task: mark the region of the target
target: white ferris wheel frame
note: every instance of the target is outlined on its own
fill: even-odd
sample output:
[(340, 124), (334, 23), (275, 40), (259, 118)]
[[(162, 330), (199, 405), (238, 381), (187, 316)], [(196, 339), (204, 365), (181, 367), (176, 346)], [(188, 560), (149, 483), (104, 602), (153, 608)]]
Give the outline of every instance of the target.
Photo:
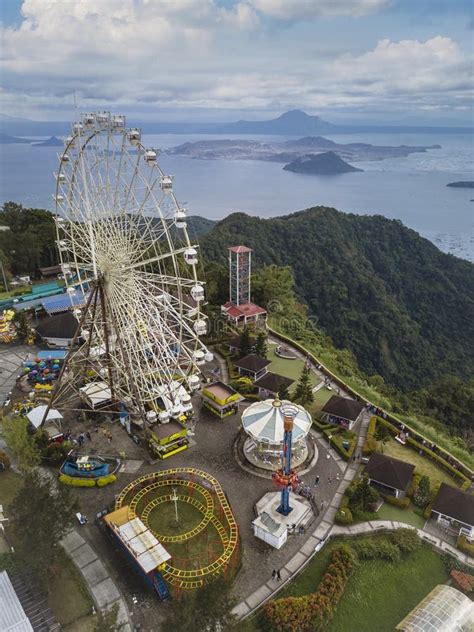
[[(74, 133), (66, 139), (56, 179), (56, 222), (58, 246), (63, 274), (71, 299), (77, 291), (88, 297), (88, 313), (75, 309), (82, 330), (76, 336), (84, 341), (77, 352), (71, 351), (70, 356), (97, 368), (97, 379), (107, 379), (114, 397), (120, 401), (133, 402), (142, 413), (156, 409), (155, 402), (160, 396), (173, 410), (162, 410), (162, 414), (174, 414), (182, 403), (184, 386), (188, 391), (198, 387), (200, 366), (213, 357), (199, 338), (206, 330), (206, 318), (201, 309), (204, 293), (203, 284), (198, 281), (196, 269), (198, 245), (191, 243), (186, 226), (186, 210), (180, 206), (172, 188), (172, 176), (167, 176), (156, 161), (156, 152), (145, 148), (141, 141), (141, 130), (125, 128), (125, 117), (100, 112), (84, 115), (72, 128)], [(61, 392), (61, 383), (71, 386), (72, 379), (63, 375), (56, 392)]]

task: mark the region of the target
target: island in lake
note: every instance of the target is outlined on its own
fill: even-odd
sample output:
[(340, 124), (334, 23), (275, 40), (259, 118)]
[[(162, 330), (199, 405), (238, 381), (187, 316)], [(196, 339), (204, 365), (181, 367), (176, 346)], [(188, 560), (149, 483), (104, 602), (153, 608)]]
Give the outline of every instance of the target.
[(215, 140), (206, 140), (194, 142), (188, 142), (169, 149), (164, 153), (198, 159), (211, 160), (260, 160), (290, 163), (298, 158), (313, 154), (317, 154), (330, 151), (336, 154), (343, 160), (353, 162), (375, 160), (382, 160), (387, 158), (406, 157), (412, 153), (425, 152), (430, 149), (439, 149), (440, 145), (422, 146), (412, 146), (402, 145), (394, 147), (390, 146), (378, 146), (365, 143), (355, 143), (341, 144), (320, 136), (309, 136), (280, 143), (276, 142), (271, 143), (254, 140), (231, 139)]
[(447, 184), (446, 186), (456, 188), (474, 188), (474, 181), (458, 181), (456, 182), (452, 182)]
[(33, 143), (31, 144), (35, 147), (53, 147), (60, 146), (62, 147), (64, 143), (60, 139), (55, 136), (51, 136), (50, 138), (43, 141)]
[(284, 170), (291, 171), (295, 173), (319, 175), (334, 175), (352, 172), (359, 172), (363, 170), (352, 166), (339, 157), (336, 153), (331, 151), (318, 154), (311, 154), (297, 158), (293, 161), (283, 167)]

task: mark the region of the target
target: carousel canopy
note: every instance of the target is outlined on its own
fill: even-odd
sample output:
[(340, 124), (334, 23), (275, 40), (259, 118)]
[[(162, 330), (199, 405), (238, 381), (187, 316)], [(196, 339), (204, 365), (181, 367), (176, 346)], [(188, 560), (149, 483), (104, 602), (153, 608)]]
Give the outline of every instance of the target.
[[(242, 416), (242, 424), (244, 429), (247, 434), (259, 442), (266, 442), (274, 444), (279, 444), (283, 442), (284, 430), (284, 417), (282, 407), (290, 402), (269, 399), (261, 402), (256, 402), (248, 407), (244, 412)], [(294, 420), (293, 433), (293, 440), (297, 441), (305, 437), (308, 433), (312, 424), (312, 419), (308, 412), (302, 407), (291, 403), (292, 408), (297, 408), (298, 412)]]

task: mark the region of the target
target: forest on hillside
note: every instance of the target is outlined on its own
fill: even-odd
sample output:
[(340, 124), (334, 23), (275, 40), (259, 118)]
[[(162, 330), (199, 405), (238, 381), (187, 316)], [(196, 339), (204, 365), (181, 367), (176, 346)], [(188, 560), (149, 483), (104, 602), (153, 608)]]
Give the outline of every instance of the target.
[(426, 387), (447, 374), (466, 380), (474, 376), (474, 269), (471, 263), (441, 252), (433, 244), (399, 222), (379, 216), (361, 216), (339, 212), (334, 209), (317, 207), (282, 217), (262, 219), (240, 213), (232, 214), (220, 222), (200, 240), (201, 248), (207, 260), (226, 263), (226, 245), (242, 243), (254, 249), (253, 269), (267, 265), (290, 266), (294, 275), (296, 293), (320, 328), (330, 336), (337, 348), (347, 348), (353, 352), (362, 370), (369, 375), (379, 374), (387, 382), (406, 392)]

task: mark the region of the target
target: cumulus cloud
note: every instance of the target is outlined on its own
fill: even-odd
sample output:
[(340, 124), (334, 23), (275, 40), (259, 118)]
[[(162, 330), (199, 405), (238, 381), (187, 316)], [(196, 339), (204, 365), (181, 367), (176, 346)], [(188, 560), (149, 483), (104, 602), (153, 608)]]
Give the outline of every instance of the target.
[(257, 109), (282, 110), (297, 106), (312, 111), (349, 107), (452, 108), (466, 106), (471, 82), (467, 61), (456, 42), (449, 38), (438, 36), (425, 40), (379, 41), (372, 49), (357, 55), (346, 53), (332, 58), (302, 51), (298, 37), (284, 30), (267, 31), (262, 24), (263, 12), (279, 17), (291, 10), (294, 17), (308, 11), (351, 13), (374, 10), (387, 3), (383, 0), (241, 0), (224, 6), (217, 0), (24, 0), (22, 8), (23, 20), (20, 26), (2, 29), (2, 90), (0, 94), (0, 111), (18, 115), (17, 107), (24, 107), (20, 115), (35, 116), (42, 111), (69, 108), (72, 104), (71, 92), (76, 91), (81, 107), (138, 107)]
[(376, 12), (388, 6), (392, 0), (249, 0), (250, 4), (256, 9), (262, 13), (275, 18), (285, 20), (294, 20), (308, 18), (314, 18), (320, 16), (338, 16), (345, 15), (357, 17)]

